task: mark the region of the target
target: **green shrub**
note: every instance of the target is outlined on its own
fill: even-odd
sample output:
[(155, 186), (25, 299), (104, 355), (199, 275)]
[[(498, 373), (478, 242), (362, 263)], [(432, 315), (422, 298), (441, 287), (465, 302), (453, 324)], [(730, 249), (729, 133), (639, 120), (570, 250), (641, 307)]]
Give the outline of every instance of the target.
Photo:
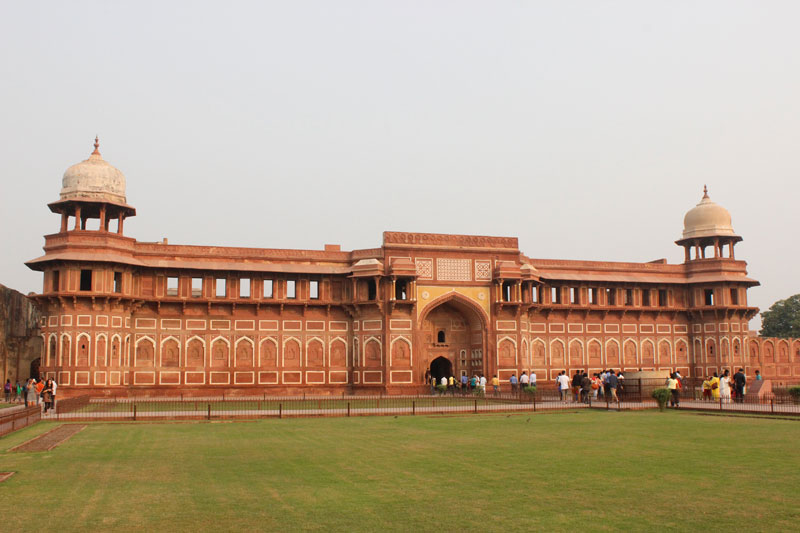
[(521, 390), (527, 394), (531, 396), (535, 395), (537, 389), (536, 386), (532, 386), (528, 385), (530, 386), (526, 386)]
[(662, 412), (665, 408), (671, 396), (671, 391), (666, 388), (656, 388), (651, 395), (658, 403), (659, 408)]
[(446, 385), (438, 384), (440, 385), (436, 385), (436, 389), (440, 394), (444, 394), (447, 390), (447, 385)]
[(800, 403), (800, 386), (793, 386), (788, 388), (788, 392), (792, 398), (794, 402), (799, 403)]

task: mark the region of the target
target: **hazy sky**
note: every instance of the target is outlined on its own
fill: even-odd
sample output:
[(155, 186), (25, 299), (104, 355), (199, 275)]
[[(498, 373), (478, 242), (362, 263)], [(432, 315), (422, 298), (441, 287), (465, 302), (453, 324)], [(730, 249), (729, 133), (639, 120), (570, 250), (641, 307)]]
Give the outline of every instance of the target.
[(43, 235), (59, 229), (59, 219), (45, 205), (58, 198), (63, 170), (89, 155), (95, 133), (100, 135), (102, 156), (126, 174), (128, 201), (139, 213), (125, 224), (126, 234), (145, 241), (169, 237), (170, 243), (319, 249), (326, 243), (340, 243), (344, 249), (378, 247), (384, 230), (518, 236), (523, 253), (538, 258), (683, 262), (683, 251), (673, 243), (681, 235), (683, 215), (700, 200), (705, 182), (713, 200), (731, 210), (735, 230), (745, 238), (736, 251), (763, 286), (750, 290), (750, 303), (765, 309), (778, 299), (800, 292), (798, 236), (800, 184), (800, 1), (752, 1), (446, 1), (116, 2), (0, 2), (0, 282), (24, 292), (41, 290), (41, 276), (22, 263), (42, 254)]

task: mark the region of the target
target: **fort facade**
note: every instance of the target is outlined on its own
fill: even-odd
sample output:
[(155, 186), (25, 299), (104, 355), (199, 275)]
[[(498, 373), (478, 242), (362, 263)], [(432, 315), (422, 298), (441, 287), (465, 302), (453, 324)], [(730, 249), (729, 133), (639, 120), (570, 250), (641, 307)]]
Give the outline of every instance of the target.
[(137, 213), (126, 200), (124, 175), (101, 157), (97, 141), (92, 155), (65, 171), (60, 198), (48, 207), (61, 218), (58, 232), (45, 236), (44, 255), (26, 264), (44, 275), (42, 293), (34, 296), (41, 310), (42, 374), (57, 378), (62, 395), (179, 395), (321, 392), (417, 392), (427, 375), (497, 375), (502, 381), (523, 371), (535, 371), (540, 381), (552, 379), (561, 371), (616, 369), (629, 370), (679, 369), (686, 376), (699, 376), (725, 368), (744, 367), (751, 377), (757, 368), (766, 378), (800, 379), (800, 340), (763, 339), (752, 336), (747, 323), (759, 310), (748, 305), (747, 289), (759, 283), (747, 276), (746, 263), (735, 257), (735, 245), (742, 239), (733, 231), (730, 214), (704, 194), (699, 204), (685, 214), (682, 237), (675, 242), (686, 251), (683, 264), (606, 262), (540, 259), (524, 255), (514, 237), (500, 237), (384, 232), (380, 248), (346, 251), (329, 244), (322, 250), (265, 249), (178, 245), (137, 241), (123, 233), (125, 219)]

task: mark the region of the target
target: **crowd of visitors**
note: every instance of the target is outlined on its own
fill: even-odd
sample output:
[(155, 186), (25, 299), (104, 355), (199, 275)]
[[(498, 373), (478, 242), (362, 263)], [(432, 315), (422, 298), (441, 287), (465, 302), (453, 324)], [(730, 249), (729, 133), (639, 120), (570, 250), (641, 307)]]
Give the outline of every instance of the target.
[(24, 403), (26, 407), (36, 406), (41, 404), (45, 412), (55, 408), (57, 388), (57, 384), (54, 379), (38, 380), (34, 378), (30, 378), (21, 382), (18, 379), (13, 385), (9, 378), (4, 385), (4, 395), (6, 403)]
[[(743, 368), (740, 368), (732, 377), (727, 369), (720, 375), (716, 372), (706, 378), (702, 384), (703, 395), (702, 396), (703, 400), (727, 403), (733, 401), (737, 403), (743, 403), (745, 395), (747, 380)], [(757, 369), (755, 380), (761, 380), (760, 372)]]
[(555, 379), (561, 401), (567, 402), (571, 392), (572, 402), (590, 403), (590, 399), (594, 401), (607, 399), (615, 402), (619, 401), (619, 394), (624, 386), (624, 377), (622, 372), (615, 372), (611, 368), (590, 376), (586, 371), (576, 370), (571, 379), (564, 370)]

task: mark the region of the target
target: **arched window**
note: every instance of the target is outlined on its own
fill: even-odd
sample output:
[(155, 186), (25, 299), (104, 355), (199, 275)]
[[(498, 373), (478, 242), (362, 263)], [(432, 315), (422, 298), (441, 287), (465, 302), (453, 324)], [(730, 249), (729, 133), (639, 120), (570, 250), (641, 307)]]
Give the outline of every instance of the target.
[(445, 331), (443, 330), (439, 330), (437, 334), (437, 343), (444, 343), (446, 342)]

